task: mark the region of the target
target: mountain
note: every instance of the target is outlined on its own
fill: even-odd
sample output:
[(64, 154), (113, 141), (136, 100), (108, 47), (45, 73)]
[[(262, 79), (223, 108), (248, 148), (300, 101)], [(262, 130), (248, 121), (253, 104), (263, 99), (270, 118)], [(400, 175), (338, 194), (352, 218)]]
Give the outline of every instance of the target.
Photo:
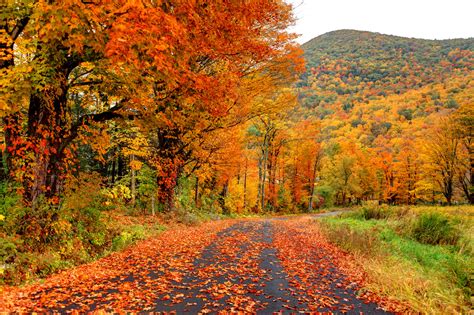
[(346, 96), (346, 107), (350, 107), (353, 100), (362, 101), (380, 96), (386, 96), (394, 93), (399, 94), (434, 83), (439, 83), (456, 76), (463, 76), (473, 72), (473, 66), (474, 38), (446, 40), (435, 40), (413, 39), (375, 33), (351, 30), (341, 30), (328, 33), (315, 38), (302, 45), (304, 51), (308, 69), (299, 85), (301, 87), (311, 86), (313, 91), (319, 93), (311, 93), (314, 97), (306, 100), (305, 105), (311, 107), (324, 103), (331, 103), (341, 98), (337, 96)]
[(326, 154), (321, 166), (319, 186), (332, 192), (338, 202), (344, 204), (347, 197), (384, 200), (391, 203), (434, 202), (453, 197), (460, 201), (471, 199), (473, 165), (471, 124), (474, 114), (474, 39), (432, 40), (414, 39), (350, 30), (342, 30), (324, 34), (302, 45), (307, 63), (307, 70), (296, 87), (300, 103), (295, 112), (295, 120), (315, 122), (319, 129), (315, 131)]
[[(364, 137), (370, 146), (378, 135), (387, 133), (391, 126), (395, 126), (418, 119), (424, 119), (433, 113), (445, 110), (452, 110), (463, 104), (474, 103), (474, 38), (445, 40), (430, 40), (407, 38), (368, 32), (351, 30), (339, 30), (321, 35), (302, 45), (308, 69), (298, 84), (298, 89), (301, 105), (300, 112), (306, 117), (311, 116), (321, 119), (325, 138), (347, 133), (362, 124), (366, 127)], [(376, 114), (381, 117), (375, 119)], [(379, 125), (386, 126), (379, 129)]]

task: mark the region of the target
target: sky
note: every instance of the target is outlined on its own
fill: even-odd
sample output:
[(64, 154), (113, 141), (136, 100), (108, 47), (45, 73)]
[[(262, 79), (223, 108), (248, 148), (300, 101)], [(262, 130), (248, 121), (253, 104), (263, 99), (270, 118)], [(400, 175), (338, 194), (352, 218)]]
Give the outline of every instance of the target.
[(407, 37), (430, 39), (442, 39), (474, 37), (474, 0), (285, 0), (294, 6), (295, 15), (297, 19), (296, 24), (291, 31), (301, 35), (297, 41), (302, 44), (317, 36), (327, 32), (342, 29), (353, 29)]

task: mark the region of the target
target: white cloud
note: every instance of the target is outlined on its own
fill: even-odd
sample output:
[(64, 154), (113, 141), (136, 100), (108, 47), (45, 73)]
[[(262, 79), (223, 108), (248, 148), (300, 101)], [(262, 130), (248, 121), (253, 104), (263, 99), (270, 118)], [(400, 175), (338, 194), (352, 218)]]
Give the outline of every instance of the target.
[(296, 24), (290, 31), (303, 35), (297, 41), (303, 43), (317, 36), (327, 32), (342, 29), (352, 29), (370, 31), (399, 36), (432, 39), (441, 39), (474, 37), (474, 0), (368, 0), (285, 0), (293, 5), (297, 19)]

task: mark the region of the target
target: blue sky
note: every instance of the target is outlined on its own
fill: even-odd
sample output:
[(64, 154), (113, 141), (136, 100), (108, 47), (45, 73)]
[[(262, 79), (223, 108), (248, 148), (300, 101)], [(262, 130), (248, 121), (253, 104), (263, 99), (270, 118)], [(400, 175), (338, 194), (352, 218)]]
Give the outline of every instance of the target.
[(302, 35), (297, 42), (303, 43), (317, 36), (330, 31), (341, 29), (353, 29), (370, 31), (399, 36), (432, 39), (441, 39), (474, 37), (474, 0), (451, 0), (447, 1), (437, 0), (334, 0), (285, 0), (294, 5), (295, 13), (297, 18), (296, 25), (290, 30)]

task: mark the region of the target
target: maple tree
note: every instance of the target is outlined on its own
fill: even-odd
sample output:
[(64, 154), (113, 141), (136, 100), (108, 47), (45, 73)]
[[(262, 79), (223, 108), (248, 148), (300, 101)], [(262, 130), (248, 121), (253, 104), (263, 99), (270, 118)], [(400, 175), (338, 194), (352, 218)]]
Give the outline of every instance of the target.
[[(282, 2), (264, 1), (251, 1), (240, 4), (223, 4), (219, 1), (203, 4), (190, 1), (173, 1), (156, 4), (149, 2), (54, 2), (33, 1), (8, 4), (2, 18), (4, 29), (2, 40), (6, 62), (2, 63), (5, 83), (3, 90), (7, 96), (2, 101), (5, 135), (4, 153), (10, 172), (23, 184), (23, 200), (34, 207), (42, 196), (57, 204), (65, 176), (74, 165), (75, 141), (82, 132), (95, 132), (88, 125), (116, 118), (132, 117), (154, 125), (158, 152), (154, 162), (158, 171), (158, 183), (161, 201), (170, 205), (172, 198), (171, 192), (189, 152), (182, 152), (193, 140), (185, 138), (192, 132), (197, 134), (225, 126), (221, 118), (231, 114), (243, 120), (246, 115), (238, 98), (242, 78), (267, 69), (266, 73), (284, 74), (269, 71), (277, 65), (289, 75), (295, 72), (291, 63), (297, 56), (285, 30), (291, 20), (290, 7)], [(16, 15), (8, 15), (13, 11), (19, 11)], [(26, 121), (26, 128), (22, 128), (22, 121)]]

